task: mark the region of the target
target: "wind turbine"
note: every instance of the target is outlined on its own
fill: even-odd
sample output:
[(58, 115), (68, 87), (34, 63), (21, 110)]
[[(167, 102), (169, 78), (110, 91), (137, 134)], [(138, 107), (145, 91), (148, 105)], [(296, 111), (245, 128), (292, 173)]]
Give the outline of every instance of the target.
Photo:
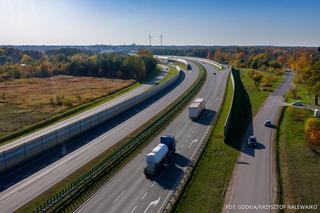
[(151, 41), (152, 37), (150, 33), (148, 36), (149, 40), (149, 46), (151, 46)]
[(161, 42), (160, 43), (162, 47), (163, 41), (163, 34), (161, 33), (160, 37), (161, 41), (160, 39)]

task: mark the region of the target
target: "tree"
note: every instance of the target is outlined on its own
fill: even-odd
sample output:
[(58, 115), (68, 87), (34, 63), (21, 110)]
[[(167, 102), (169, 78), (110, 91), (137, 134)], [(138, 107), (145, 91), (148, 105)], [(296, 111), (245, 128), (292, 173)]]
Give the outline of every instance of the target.
[(307, 141), (309, 146), (312, 150), (313, 149), (317, 148), (315, 147), (320, 145), (320, 119), (318, 118), (308, 118), (305, 124), (305, 137)]
[(25, 54), (24, 54), (21, 60), (21, 64), (28, 64), (33, 61), (32, 60), (32, 59), (29, 55)]

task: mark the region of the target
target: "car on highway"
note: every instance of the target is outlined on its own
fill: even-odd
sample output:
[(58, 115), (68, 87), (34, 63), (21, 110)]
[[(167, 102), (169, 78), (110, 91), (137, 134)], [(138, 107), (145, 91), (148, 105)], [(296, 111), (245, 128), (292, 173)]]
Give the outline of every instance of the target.
[(255, 147), (257, 145), (257, 141), (255, 135), (254, 137), (253, 135), (249, 137), (248, 142), (248, 146), (253, 147)]
[(303, 102), (299, 101), (292, 102), (292, 105), (295, 106), (303, 106), (304, 105)]
[(272, 125), (272, 121), (270, 120), (266, 120), (264, 123), (265, 126), (267, 127), (271, 127)]

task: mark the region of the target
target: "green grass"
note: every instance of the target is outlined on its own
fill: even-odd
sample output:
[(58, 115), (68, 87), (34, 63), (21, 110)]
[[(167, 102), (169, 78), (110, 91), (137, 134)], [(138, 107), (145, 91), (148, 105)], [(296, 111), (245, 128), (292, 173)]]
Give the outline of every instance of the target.
[(175, 65), (177, 65), (182, 69), (186, 71), (187, 71), (187, 67), (184, 63), (180, 62), (176, 62)]
[(233, 90), (231, 81), (229, 78), (226, 94), (226, 98), (219, 117), (209, 140), (208, 145), (193, 171), (192, 177), (176, 206), (175, 211), (184, 213), (191, 212), (219, 212), (222, 208), (224, 201), (224, 195), (229, 183), (233, 171), (234, 165), (239, 155), (239, 152), (228, 145), (224, 143), (224, 125), (231, 103)]
[(254, 70), (263, 73), (264, 75), (277, 76), (277, 80), (273, 83), (271, 87), (263, 87), (258, 84), (257, 84), (249, 77), (248, 72), (254, 69), (249, 69), (243, 68), (241, 69), (240, 70), (240, 76), (244, 86), (246, 90), (249, 95), (251, 104), (252, 112), (253, 117), (257, 112), (263, 103), (269, 95), (272, 92), (280, 85), (283, 79), (283, 76), (280, 76), (273, 73), (262, 71)]
[(296, 93), (295, 95), (290, 91), (287, 92), (285, 98), (286, 96), (286, 102), (291, 103), (295, 101), (301, 101), (306, 104), (314, 104), (314, 97), (310, 91), (303, 85), (298, 83), (294, 83), (294, 87), (296, 88)]
[(178, 74), (178, 70), (171, 66), (169, 66), (169, 70), (166, 76), (162, 79), (161, 79), (159, 83), (162, 83), (170, 79), (176, 75)]
[(312, 112), (301, 109), (294, 109), (290, 107), (285, 107), (280, 122), (280, 131), (278, 132), (277, 143), (277, 156), (279, 160), (278, 165), (278, 178), (280, 186), (280, 203), (289, 204), (317, 204), (319, 209), (320, 203), (320, 180), (319, 182), (320, 174), (320, 155), (310, 150), (308, 147), (304, 137), (304, 124), (307, 118), (312, 117)]

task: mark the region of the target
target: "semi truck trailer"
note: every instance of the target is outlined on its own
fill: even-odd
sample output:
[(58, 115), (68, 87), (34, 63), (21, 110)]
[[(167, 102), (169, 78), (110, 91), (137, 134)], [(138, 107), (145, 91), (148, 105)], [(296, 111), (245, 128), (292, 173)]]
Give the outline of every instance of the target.
[(165, 167), (168, 165), (168, 161), (169, 161), (174, 158), (173, 157), (175, 153), (175, 140), (174, 136), (170, 135), (165, 135), (160, 137), (160, 143), (155, 148), (154, 147), (150, 153), (148, 153), (145, 159), (146, 161), (146, 167), (144, 168), (144, 172), (147, 177), (157, 176), (159, 174), (163, 167)]
[(196, 119), (200, 117), (201, 114), (205, 108), (205, 99), (203, 98), (197, 98), (196, 100), (191, 103), (188, 109), (189, 113), (189, 117), (192, 119)]

